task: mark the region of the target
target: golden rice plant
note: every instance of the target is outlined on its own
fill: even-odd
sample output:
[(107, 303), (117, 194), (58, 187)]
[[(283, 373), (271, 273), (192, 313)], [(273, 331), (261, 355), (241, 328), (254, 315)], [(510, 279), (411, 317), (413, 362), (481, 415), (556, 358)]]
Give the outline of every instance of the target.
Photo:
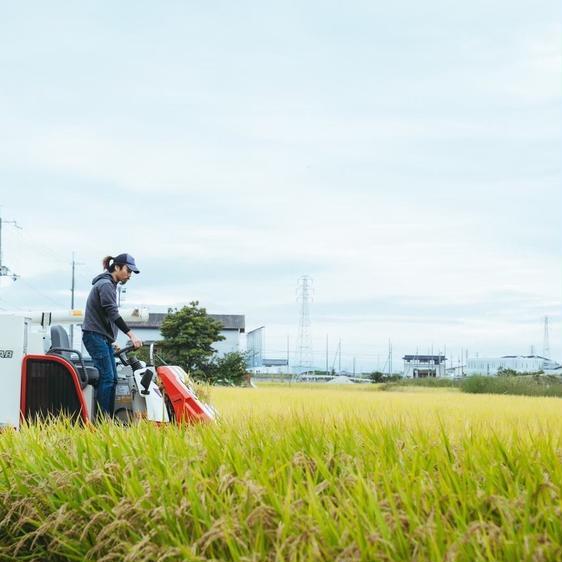
[(348, 389), (306, 388), (296, 386), (249, 389), (213, 389), (213, 404), (223, 413), (218, 424), (183, 427), (154, 425), (144, 422), (127, 429), (110, 423), (82, 428), (63, 420), (0, 433), (0, 560), (192, 561), (209, 560), (270, 561), (336, 560), (548, 561), (562, 559), (562, 442), (560, 399), (468, 395), (447, 391), (385, 393), (355, 386)]

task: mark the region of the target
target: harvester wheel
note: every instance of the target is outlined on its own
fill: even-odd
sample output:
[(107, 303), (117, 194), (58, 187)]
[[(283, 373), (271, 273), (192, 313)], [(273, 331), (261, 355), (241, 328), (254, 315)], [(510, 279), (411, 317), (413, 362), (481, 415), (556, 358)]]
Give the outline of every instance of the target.
[(171, 402), (169, 398), (166, 394), (164, 394), (164, 398), (167, 412), (168, 412), (169, 419), (172, 424), (175, 420), (175, 414), (174, 409)]
[(128, 426), (133, 422), (134, 418), (134, 414), (132, 410), (128, 408), (118, 408), (114, 413), (114, 419), (120, 422), (124, 425)]

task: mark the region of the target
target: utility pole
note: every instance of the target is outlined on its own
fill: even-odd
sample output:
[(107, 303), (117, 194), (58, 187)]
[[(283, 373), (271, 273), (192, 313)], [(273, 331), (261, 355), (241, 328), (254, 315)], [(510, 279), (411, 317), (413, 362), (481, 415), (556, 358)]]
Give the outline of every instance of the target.
[(73, 251), (72, 256), (72, 270), (71, 291), (71, 310), (74, 310), (75, 304), (75, 271), (76, 263), (75, 258), (75, 254)]
[(287, 369), (290, 373), (290, 337), (291, 336), (287, 335), (286, 342), (286, 347), (287, 365)]
[(12, 225), (16, 228), (21, 230), (22, 228), (18, 225), (16, 221), (13, 220), (9, 221), (3, 220), (0, 212), (0, 277), (11, 277), (15, 281), (19, 276), (12, 272), (11, 272), (9, 268), (3, 264), (2, 257), (2, 231), (3, 225), (8, 224)]
[[(75, 261), (75, 251), (72, 254), (72, 269), (71, 292), (71, 310), (74, 310), (75, 306), (75, 270), (77, 265), (84, 265)], [(70, 340), (71, 348), (73, 348), (74, 332), (74, 324), (70, 323)]]
[(339, 341), (338, 347), (339, 365), (338, 370), (338, 374), (341, 374), (341, 338)]
[(341, 339), (340, 339), (335, 353), (334, 356), (332, 364), (331, 372), (335, 372), (336, 361), (337, 361), (339, 357), (339, 365), (338, 369), (339, 369), (338, 375), (341, 371)]
[[(117, 288), (118, 298), (118, 307), (121, 307), (122, 294), (126, 294), (127, 290), (122, 284), (118, 284)], [(124, 298), (123, 296), (123, 300), (125, 300)]]
[(550, 354), (549, 331), (549, 320), (548, 316), (545, 316), (544, 321), (544, 326), (543, 349), (543, 357), (547, 359), (550, 359)]
[(326, 352), (325, 357), (326, 371), (326, 375), (330, 374), (329, 373), (329, 337), (327, 333), (326, 338)]

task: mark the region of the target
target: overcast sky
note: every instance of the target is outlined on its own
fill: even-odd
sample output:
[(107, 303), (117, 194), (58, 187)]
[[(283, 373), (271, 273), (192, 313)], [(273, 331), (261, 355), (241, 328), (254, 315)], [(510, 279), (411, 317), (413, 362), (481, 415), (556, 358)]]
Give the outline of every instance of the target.
[(481, 356), (542, 351), (544, 315), (549, 315), (552, 355), (562, 360), (562, 230), (559, 222), (562, 208), (562, 20), (558, 0), (444, 2), (329, 1), (135, 2), (2, 2), (0, 25), (0, 202), (4, 219), (16, 219), (23, 229), (3, 228), (4, 263), (22, 277), (15, 283), (2, 280), (0, 308), (69, 308), (71, 253), (78, 257), (78, 305), (83, 303), (103, 255), (130, 252), (143, 272), (128, 285), (130, 304), (167, 305), (198, 300), (212, 313), (245, 313), (248, 329), (265, 324), (268, 356), (283, 356), (288, 334), (294, 343), (299, 319), (294, 290), (300, 274), (314, 277), (313, 330), (317, 364), (323, 365), (326, 333), (332, 343), (329, 362), (341, 337), (346, 367), (356, 355), (360, 370), (382, 365), (389, 337), (393, 343), (395, 364), (402, 354), (444, 349), (454, 358), (462, 347)]

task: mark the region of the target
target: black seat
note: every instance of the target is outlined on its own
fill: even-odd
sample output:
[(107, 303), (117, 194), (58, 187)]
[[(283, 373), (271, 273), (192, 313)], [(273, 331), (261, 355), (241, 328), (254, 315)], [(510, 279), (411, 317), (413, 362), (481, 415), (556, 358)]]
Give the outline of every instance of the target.
[[(53, 325), (51, 328), (51, 347), (47, 353), (59, 355), (71, 363), (77, 371), (82, 389), (88, 384), (90, 384), (96, 387), (99, 379), (99, 373), (97, 369), (90, 365), (86, 365), (83, 359), (81, 352), (70, 347), (70, 343), (68, 335), (65, 329), (60, 325)], [(77, 357), (78, 361), (74, 358)]]

